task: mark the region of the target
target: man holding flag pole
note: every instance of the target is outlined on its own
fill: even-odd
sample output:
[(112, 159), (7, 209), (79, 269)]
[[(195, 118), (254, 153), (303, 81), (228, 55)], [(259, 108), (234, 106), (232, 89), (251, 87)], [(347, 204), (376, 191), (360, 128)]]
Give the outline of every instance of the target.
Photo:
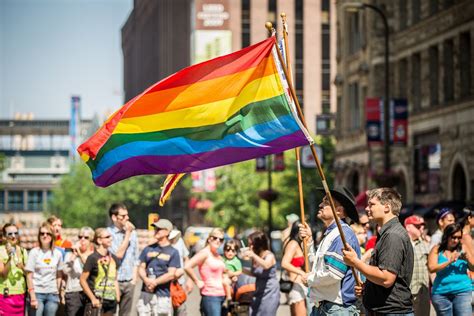
[[(309, 245), (309, 259), (312, 264), (311, 271), (303, 277), (303, 281), (308, 284), (310, 290), (309, 297), (313, 307), (312, 316), (327, 315), (358, 315), (359, 313), (356, 303), (357, 300), (354, 289), (356, 282), (353, 272), (348, 265), (344, 263), (343, 258), (342, 250), (344, 246), (341, 236), (336, 228), (336, 219), (331, 209), (327, 194), (320, 203), (317, 216), (323, 223), (325, 228), (325, 232), (316, 252), (314, 252), (313, 241), (310, 227), (307, 225), (300, 224), (300, 236), (305, 239), (310, 241)], [(337, 215), (341, 220), (341, 225), (347, 242), (352, 248), (360, 259), (360, 248), (356, 235), (344, 219), (349, 218), (354, 222), (358, 222), (358, 214), (355, 205), (355, 198), (347, 188), (344, 187), (331, 190), (336, 208)], [(321, 188), (320, 192), (325, 192)]]

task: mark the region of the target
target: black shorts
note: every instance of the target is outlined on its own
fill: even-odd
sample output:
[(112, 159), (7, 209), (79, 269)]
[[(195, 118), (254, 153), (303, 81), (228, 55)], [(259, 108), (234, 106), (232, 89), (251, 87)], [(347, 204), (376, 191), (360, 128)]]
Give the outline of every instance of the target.
[(98, 310), (92, 307), (92, 304), (89, 300), (86, 306), (86, 307), (85, 315), (99, 315), (103, 313), (115, 313), (117, 309), (117, 302), (114, 300), (105, 300), (105, 298), (102, 302), (100, 313), (98, 313)]

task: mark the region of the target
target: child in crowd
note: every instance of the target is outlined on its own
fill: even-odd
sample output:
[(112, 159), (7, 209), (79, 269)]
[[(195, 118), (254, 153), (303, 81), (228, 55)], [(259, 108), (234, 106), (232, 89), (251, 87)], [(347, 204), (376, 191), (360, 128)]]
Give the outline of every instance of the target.
[(235, 240), (228, 240), (224, 245), (224, 254), (225, 272), (228, 278), (225, 278), (226, 296), (228, 301), (232, 300), (232, 289), (236, 283), (239, 275), (242, 273), (242, 265), (240, 260), (237, 256), (238, 249), (238, 245)]

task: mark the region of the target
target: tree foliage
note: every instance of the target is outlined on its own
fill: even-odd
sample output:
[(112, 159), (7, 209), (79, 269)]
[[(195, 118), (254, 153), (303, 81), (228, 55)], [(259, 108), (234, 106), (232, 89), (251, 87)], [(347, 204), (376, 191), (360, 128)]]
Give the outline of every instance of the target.
[(53, 192), (53, 196), (49, 206), (51, 213), (61, 217), (65, 226), (74, 227), (86, 226), (97, 227), (106, 225), (108, 218), (108, 209), (112, 203), (119, 202), (124, 202), (131, 211), (130, 216), (135, 223), (144, 221), (145, 215), (153, 206), (157, 204), (157, 200), (163, 180), (163, 176), (139, 176), (130, 178), (119, 182), (107, 188), (100, 188), (95, 186), (92, 180), (90, 171), (85, 164), (79, 163), (72, 166), (69, 174), (62, 177), (59, 186)]

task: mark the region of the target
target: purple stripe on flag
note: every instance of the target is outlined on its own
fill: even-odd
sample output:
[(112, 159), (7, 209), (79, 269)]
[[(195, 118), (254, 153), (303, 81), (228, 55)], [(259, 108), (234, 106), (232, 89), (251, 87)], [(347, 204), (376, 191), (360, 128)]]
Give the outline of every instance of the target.
[(301, 130), (289, 135), (286, 135), (267, 143), (265, 147), (254, 148), (225, 148), (214, 151), (190, 155), (174, 156), (164, 156), (154, 155), (133, 157), (116, 164), (107, 170), (100, 176), (93, 180), (96, 185), (102, 187), (106, 187), (114, 183), (132, 176), (150, 174), (187, 173), (229, 164), (262, 156), (281, 152), (299, 146), (308, 145), (308, 141)]

